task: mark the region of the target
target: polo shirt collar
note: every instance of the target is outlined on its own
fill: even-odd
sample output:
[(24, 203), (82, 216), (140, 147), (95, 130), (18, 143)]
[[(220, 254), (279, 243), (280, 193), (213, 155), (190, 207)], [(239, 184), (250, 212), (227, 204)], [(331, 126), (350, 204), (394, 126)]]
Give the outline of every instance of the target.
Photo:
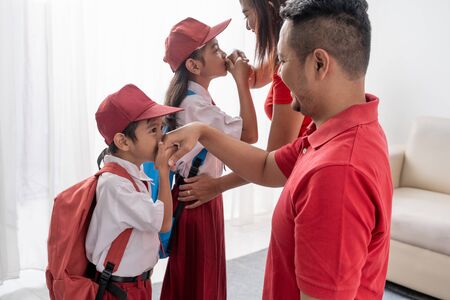
[(308, 134), (306, 137), (311, 146), (316, 149), (342, 133), (356, 126), (369, 123), (378, 120), (378, 108), (379, 100), (375, 95), (366, 94), (366, 103), (358, 104), (354, 105), (339, 113), (323, 123), (321, 127), (317, 129), (315, 124), (313, 122), (308, 129)]
[(208, 99), (211, 103), (212, 101), (212, 100), (211, 96), (208, 91), (204, 87), (197, 83), (193, 81), (188, 81), (188, 90), (192, 90), (191, 91), (205, 99)]
[(145, 174), (143, 170), (139, 168), (134, 164), (128, 161), (112, 155), (106, 155), (104, 158), (104, 162), (107, 163), (116, 163), (125, 169), (131, 176), (134, 179), (142, 181), (146, 181), (148, 182), (152, 180)]

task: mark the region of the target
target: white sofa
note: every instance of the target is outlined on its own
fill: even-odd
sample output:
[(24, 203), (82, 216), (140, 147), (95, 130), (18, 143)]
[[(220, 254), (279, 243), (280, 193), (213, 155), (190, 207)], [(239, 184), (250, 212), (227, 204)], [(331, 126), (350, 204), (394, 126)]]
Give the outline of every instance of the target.
[(426, 117), (418, 119), (414, 125), (407, 144), (405, 148), (398, 148), (390, 150), (390, 159), (394, 190), (392, 218), (390, 255), (387, 280), (441, 299), (450, 299), (450, 119)]

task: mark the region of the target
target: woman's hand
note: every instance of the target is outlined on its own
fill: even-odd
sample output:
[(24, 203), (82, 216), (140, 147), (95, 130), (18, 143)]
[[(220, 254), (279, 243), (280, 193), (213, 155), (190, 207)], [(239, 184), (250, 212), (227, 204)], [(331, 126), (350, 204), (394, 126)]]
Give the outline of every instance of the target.
[(213, 178), (207, 175), (203, 174), (201, 175), (184, 179), (185, 183), (179, 187), (180, 191), (178, 196), (178, 200), (183, 202), (188, 201), (197, 201), (190, 205), (186, 206), (186, 208), (195, 208), (204, 204), (208, 202), (221, 193), (219, 183), (219, 179)]
[(249, 61), (246, 56), (244, 52), (240, 50), (236, 49), (233, 52), (227, 56), (227, 60), (228, 58), (231, 62), (235, 63), (236, 61), (239, 57), (243, 59), (243, 60), (247, 62)]

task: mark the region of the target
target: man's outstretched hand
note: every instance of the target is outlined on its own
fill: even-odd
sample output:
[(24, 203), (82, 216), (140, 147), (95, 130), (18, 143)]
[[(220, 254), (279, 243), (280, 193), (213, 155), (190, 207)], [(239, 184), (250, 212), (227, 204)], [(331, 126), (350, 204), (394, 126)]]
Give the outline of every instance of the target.
[(202, 130), (206, 125), (202, 123), (198, 122), (194, 122), (186, 125), (170, 132), (164, 135), (163, 140), (164, 144), (166, 148), (170, 148), (176, 146), (176, 150), (169, 158), (168, 163), (170, 167), (174, 167), (177, 161), (183, 156), (193, 149), (196, 144), (201, 136)]

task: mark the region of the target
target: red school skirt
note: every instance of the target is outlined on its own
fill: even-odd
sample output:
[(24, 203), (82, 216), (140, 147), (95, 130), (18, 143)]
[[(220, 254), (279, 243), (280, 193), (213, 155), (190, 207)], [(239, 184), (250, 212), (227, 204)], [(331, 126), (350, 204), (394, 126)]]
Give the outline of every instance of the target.
[[(222, 196), (221, 194), (209, 202), (194, 209), (183, 209), (171, 243), (171, 251), (162, 287), (160, 300), (209, 300), (213, 299), (226, 300), (226, 267), (224, 233), (224, 220)], [(172, 191), (174, 209), (178, 204), (178, 186), (175, 186)]]

